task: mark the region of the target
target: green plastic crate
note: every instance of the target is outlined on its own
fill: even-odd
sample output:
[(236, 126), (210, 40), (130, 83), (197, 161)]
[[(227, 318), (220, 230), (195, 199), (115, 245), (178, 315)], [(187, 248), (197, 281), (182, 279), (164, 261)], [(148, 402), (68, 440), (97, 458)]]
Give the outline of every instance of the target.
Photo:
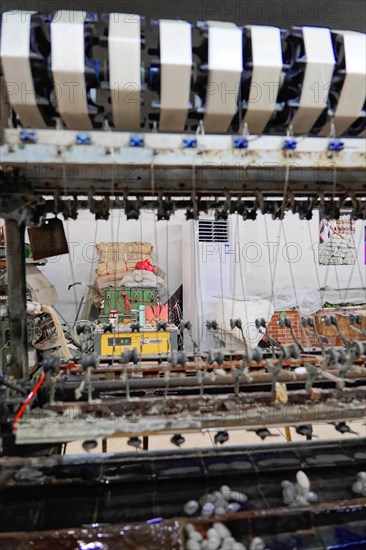
[(140, 305), (151, 306), (157, 305), (159, 301), (159, 296), (156, 288), (138, 288), (116, 287), (114, 288), (104, 289), (104, 302), (103, 315), (109, 315), (111, 311), (118, 311), (118, 314), (124, 315), (129, 312), (126, 309), (126, 300), (133, 310), (138, 310)]

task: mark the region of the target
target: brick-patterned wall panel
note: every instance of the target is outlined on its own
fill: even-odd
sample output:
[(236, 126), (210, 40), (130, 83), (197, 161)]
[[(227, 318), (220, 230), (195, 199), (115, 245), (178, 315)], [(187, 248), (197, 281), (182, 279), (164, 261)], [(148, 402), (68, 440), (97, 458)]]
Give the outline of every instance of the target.
[[(318, 332), (327, 337), (328, 341), (326, 345), (331, 346), (344, 344), (338, 336), (334, 327), (326, 326), (323, 320), (324, 316), (336, 315), (341, 330), (345, 333), (346, 337), (353, 341), (366, 339), (363, 335), (359, 334), (351, 329), (347, 315), (350, 313), (363, 313), (357, 308), (351, 307), (340, 310), (327, 308), (319, 311), (314, 316)], [(292, 338), (290, 332), (285, 328), (281, 328), (278, 324), (279, 318), (284, 315), (290, 320), (295, 336), (305, 348), (314, 347), (318, 347), (318, 341), (306, 333), (301, 324), (301, 317), (297, 311), (293, 310), (289, 310), (284, 312), (275, 312), (268, 326), (268, 329), (271, 336), (276, 339), (282, 344), (288, 344), (292, 343)], [(366, 315), (363, 311), (364, 316), (363, 323), (363, 328), (366, 329)], [(312, 331), (308, 331), (310, 335)]]

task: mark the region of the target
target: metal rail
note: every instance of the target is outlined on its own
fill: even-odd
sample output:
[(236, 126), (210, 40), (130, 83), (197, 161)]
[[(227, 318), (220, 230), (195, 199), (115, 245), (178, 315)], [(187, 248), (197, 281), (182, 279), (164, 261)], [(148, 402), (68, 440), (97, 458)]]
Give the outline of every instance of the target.
[(6, 236), (7, 283), (8, 291), (8, 304), (10, 335), (10, 359), (6, 368), (6, 373), (12, 376), (16, 379), (28, 380), (28, 347), (27, 324), (26, 295), (25, 264), (25, 246), (24, 242), (25, 228), (24, 222), (19, 224), (16, 220), (8, 219), (5, 224)]
[(337, 171), (336, 192), (364, 195), (365, 187), (365, 139), (350, 138), (344, 139), (344, 149), (337, 152), (329, 151), (330, 138), (299, 138), (296, 150), (290, 152), (284, 149), (284, 138), (280, 136), (249, 136), (249, 145), (247, 149), (234, 148), (232, 135), (196, 135), (196, 147), (188, 148), (184, 145), (186, 136), (175, 134), (138, 134), (143, 140), (143, 147), (130, 147), (131, 133), (89, 131), (90, 145), (78, 145), (75, 130), (36, 130), (36, 143), (20, 142), (18, 129), (4, 129), (4, 143), (0, 148), (1, 163), (8, 176), (20, 168), (22, 176), (26, 178), (29, 193), (48, 194), (55, 192), (74, 194), (107, 193), (115, 195), (153, 196), (161, 194), (180, 197), (209, 192), (214, 195), (223, 195), (227, 191), (233, 194), (252, 194), (260, 190), (264, 193), (282, 196), (287, 167), (289, 170), (289, 189), (304, 196), (315, 193), (334, 194), (334, 171)]
[(359, 400), (353, 399), (354, 391), (344, 390), (342, 400), (332, 392), (327, 392), (328, 400), (318, 402), (304, 401), (301, 397), (302, 392), (293, 393), (299, 400), (285, 404), (268, 404), (262, 394), (262, 400), (254, 402), (235, 401), (232, 396), (222, 395), (213, 399), (208, 396), (204, 399), (192, 396), (183, 398), (170, 397), (150, 400), (134, 398), (128, 403), (124, 400), (109, 406), (105, 403), (102, 407), (91, 406), (83, 414), (83, 408), (74, 403), (65, 403), (62, 407), (62, 415), (52, 410), (44, 409), (34, 410), (17, 424), (16, 444), (57, 443), (104, 438), (119, 434), (126, 437), (176, 433), (213, 429), (241, 429), (246, 428), (257, 429), (274, 426), (290, 426), (343, 421), (362, 420), (366, 413), (365, 391), (358, 391)]

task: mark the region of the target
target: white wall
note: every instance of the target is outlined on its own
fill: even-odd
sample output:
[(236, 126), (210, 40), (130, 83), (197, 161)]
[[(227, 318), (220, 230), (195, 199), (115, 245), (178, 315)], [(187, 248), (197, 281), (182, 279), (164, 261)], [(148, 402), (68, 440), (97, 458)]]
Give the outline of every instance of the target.
[[(300, 220), (298, 216), (288, 212), (284, 221), (274, 220), (269, 216), (258, 215), (256, 222), (236, 218), (232, 220), (232, 242), (236, 243), (236, 254), (230, 258), (234, 265), (232, 272), (232, 283), (233, 293), (240, 298), (244, 293), (248, 296), (255, 296), (265, 298), (275, 296), (275, 309), (285, 309), (286, 303), (292, 307), (298, 304), (305, 314), (311, 310), (315, 311), (326, 301), (337, 303), (352, 301), (358, 303), (366, 303), (366, 268), (364, 264), (364, 221), (356, 221), (355, 243), (356, 251), (356, 261), (354, 266), (323, 266), (318, 264), (319, 218), (318, 212), (314, 211), (312, 221)], [(238, 248), (241, 252), (241, 262), (238, 261), (239, 257)], [(244, 284), (240, 281), (243, 274)], [(320, 291), (323, 287), (328, 290)]]
[[(355, 264), (350, 266), (321, 266), (318, 262), (319, 230), (319, 214), (315, 211), (311, 221), (301, 221), (297, 215), (287, 213), (283, 222), (258, 214), (256, 221), (244, 221), (236, 215), (229, 217), (229, 247), (224, 243), (199, 243), (193, 222), (186, 224), (182, 230), (183, 238), (183, 276), (184, 318), (193, 322), (193, 336), (200, 344), (202, 350), (213, 346), (206, 329), (205, 319), (215, 320), (228, 328), (230, 318), (238, 315), (245, 325), (254, 324), (255, 319), (262, 316), (269, 320), (275, 310), (286, 310), (297, 306), (302, 315), (311, 315), (321, 308), (325, 302), (336, 303), (366, 303), (366, 268), (364, 264), (364, 221), (357, 221), (354, 239), (357, 255)], [(227, 281), (223, 277), (230, 277), (229, 291)], [(191, 274), (195, 269), (196, 275)]]

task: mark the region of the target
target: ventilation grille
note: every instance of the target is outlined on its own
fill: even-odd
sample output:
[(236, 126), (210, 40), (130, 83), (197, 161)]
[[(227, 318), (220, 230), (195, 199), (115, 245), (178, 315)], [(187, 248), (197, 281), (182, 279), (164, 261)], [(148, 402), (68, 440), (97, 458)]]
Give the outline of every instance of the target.
[(229, 231), (228, 220), (218, 220), (202, 219), (198, 221), (199, 242), (220, 242), (227, 243), (229, 240)]

